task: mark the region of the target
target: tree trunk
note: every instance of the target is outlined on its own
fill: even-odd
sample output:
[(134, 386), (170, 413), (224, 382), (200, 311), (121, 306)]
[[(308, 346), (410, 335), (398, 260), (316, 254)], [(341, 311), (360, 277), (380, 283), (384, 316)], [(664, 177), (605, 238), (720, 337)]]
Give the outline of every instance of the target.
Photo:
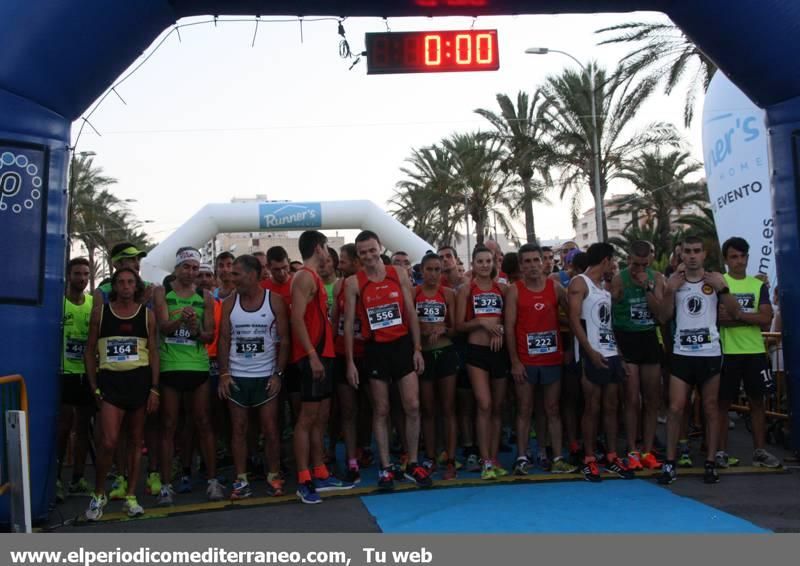
[(533, 209), (533, 203), (530, 177), (522, 177), (524, 196), (524, 209), (526, 233), (526, 242), (536, 244), (537, 240), (535, 231), (535, 227)]
[(473, 216), (474, 223), (476, 236), (476, 245), (483, 245), (485, 240), (484, 231), (485, 233), (485, 225), (486, 221), (484, 218), (480, 218)]
[(94, 293), (96, 281), (95, 276), (95, 269), (94, 248), (87, 245), (87, 250), (88, 260), (90, 264), (89, 266), (90, 276), (90, 291)]

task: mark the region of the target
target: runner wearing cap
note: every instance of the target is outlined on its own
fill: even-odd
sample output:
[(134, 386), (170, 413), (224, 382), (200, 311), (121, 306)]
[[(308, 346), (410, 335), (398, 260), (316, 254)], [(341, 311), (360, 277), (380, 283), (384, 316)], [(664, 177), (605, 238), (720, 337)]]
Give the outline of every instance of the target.
[(135, 495), (140, 465), (145, 413), (155, 413), (159, 404), (159, 365), (157, 328), (154, 314), (141, 304), (145, 286), (134, 269), (122, 267), (112, 275), (109, 302), (92, 311), (90, 327), (85, 353), (86, 373), (99, 405), (98, 423), (99, 427), (95, 471), (95, 489), (85, 516), (90, 521), (100, 520), (107, 502), (104, 484), (119, 437), (124, 418), (127, 422), (130, 451), (130, 480), (127, 484), (123, 509), (131, 518), (144, 512)]
[[(176, 277), (169, 292), (162, 287), (155, 290), (155, 310), (160, 332), (160, 349), (162, 396), (161, 403), (161, 450), (160, 454), (162, 486), (158, 496), (158, 503), (162, 505), (173, 504), (174, 493), (171, 482), (171, 472), (174, 453), (174, 441), (182, 396), (191, 409), (186, 412), (191, 414), (208, 474), (207, 496), (211, 500), (220, 500), (225, 496), (216, 476), (216, 444), (209, 416), (209, 369), (208, 354), (205, 345), (214, 340), (214, 305), (211, 293), (197, 289), (195, 282), (200, 268), (200, 252), (193, 248), (185, 247), (177, 250), (174, 273)], [(183, 494), (191, 491), (190, 470), (184, 469), (179, 489)]]
[(56, 491), (58, 500), (63, 500), (64, 496), (61, 480), (61, 469), (70, 433), (75, 429), (72, 478), (67, 490), (71, 494), (88, 494), (89, 486), (83, 476), (89, 443), (89, 424), (95, 409), (94, 399), (86, 373), (84, 356), (92, 308), (92, 297), (84, 293), (89, 281), (90, 265), (87, 258), (74, 258), (67, 264), (67, 289), (64, 301), (64, 305), (61, 385), (61, 406), (57, 441), (59, 466)]

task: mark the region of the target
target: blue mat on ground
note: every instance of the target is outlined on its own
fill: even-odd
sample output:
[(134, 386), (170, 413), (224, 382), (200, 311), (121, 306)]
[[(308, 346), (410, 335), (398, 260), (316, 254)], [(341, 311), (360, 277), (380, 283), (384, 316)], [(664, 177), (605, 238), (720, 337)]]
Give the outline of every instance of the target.
[(580, 482), (501, 485), (431, 490), (362, 497), (362, 501), (385, 533), (677, 533), (762, 533), (771, 532), (744, 520), (688, 498), (681, 497), (648, 481), (640, 480), (627, 481), (615, 480), (596, 485)]

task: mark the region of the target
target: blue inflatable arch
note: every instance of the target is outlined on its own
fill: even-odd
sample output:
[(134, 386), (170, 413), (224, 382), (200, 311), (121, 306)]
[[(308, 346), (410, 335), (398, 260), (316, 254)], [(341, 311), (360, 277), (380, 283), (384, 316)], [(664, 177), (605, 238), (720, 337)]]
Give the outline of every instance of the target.
[[(797, 156), (800, 126), (800, 3), (795, 0), (761, 0), (757, 2), (646, 0), (134, 0), (113, 3), (106, 0), (5, 0), (0, 3), (0, 263), (3, 267), (0, 276), (0, 375), (22, 373), (29, 384), (33, 517), (43, 519), (53, 495), (55, 464), (54, 434), (59, 394), (57, 378), (66, 236), (66, 189), (71, 123), (143, 52), (162, 31), (183, 17), (201, 15), (313, 15), (399, 17), (406, 16), (483, 15), (653, 10), (665, 12), (753, 101), (767, 110), (773, 171), (773, 194), (776, 217), (777, 257), (787, 344), (792, 345), (800, 316), (800, 278), (795, 282), (794, 266), (800, 265), (800, 238), (797, 231), (798, 167)], [(785, 350), (793, 391), (800, 391), (800, 350), (789, 347)], [(800, 395), (793, 396), (794, 431), (800, 431)], [(0, 499), (0, 522), (8, 522), (8, 497)], [(793, 435), (794, 446), (800, 448), (800, 434)]]

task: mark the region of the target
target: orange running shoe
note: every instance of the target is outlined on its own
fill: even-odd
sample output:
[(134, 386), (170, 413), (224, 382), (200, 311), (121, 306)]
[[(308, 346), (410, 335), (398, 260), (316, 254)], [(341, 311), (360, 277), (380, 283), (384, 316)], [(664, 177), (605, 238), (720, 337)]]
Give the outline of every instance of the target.
[(633, 451), (628, 454), (627, 463), (627, 469), (634, 471), (642, 470), (643, 466), (641, 462), (641, 453), (637, 451)]
[(446, 468), (443, 473), (442, 478), (444, 480), (453, 480), (457, 478), (457, 472), (455, 462), (451, 460), (447, 462)]
[(271, 495), (276, 497), (284, 495), (284, 486), (285, 482), (281, 478), (279, 473), (269, 473), (267, 480), (271, 493)]
[(645, 469), (651, 469), (656, 470), (661, 469), (662, 463), (657, 460), (653, 453), (648, 452), (643, 454), (640, 460), (641, 465)]

